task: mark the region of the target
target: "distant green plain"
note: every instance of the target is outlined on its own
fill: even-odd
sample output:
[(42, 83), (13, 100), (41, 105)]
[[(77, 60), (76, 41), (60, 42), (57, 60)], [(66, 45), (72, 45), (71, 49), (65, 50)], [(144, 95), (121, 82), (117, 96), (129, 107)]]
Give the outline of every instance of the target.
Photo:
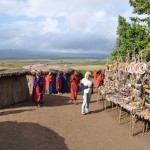
[(62, 66), (67, 65), (67, 66), (77, 70), (82, 70), (86, 71), (87, 70), (91, 71), (95, 70), (104, 69), (104, 67), (107, 62), (107, 60), (105, 59), (69, 59), (57, 60), (41, 59), (27, 59), (21, 60), (17, 59), (19, 60), (1, 60), (0, 62), (0, 66), (5, 67), (19, 67), (27, 65), (40, 64), (45, 64), (56, 65), (60, 65)]

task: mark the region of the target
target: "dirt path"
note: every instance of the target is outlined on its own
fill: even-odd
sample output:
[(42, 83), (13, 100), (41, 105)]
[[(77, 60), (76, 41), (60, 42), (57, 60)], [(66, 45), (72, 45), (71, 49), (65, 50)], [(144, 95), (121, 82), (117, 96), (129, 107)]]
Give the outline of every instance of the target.
[[(45, 95), (43, 107), (37, 108), (39, 107), (34, 106), (31, 102), (27, 102), (12, 106), (2, 110), (0, 110), (0, 150), (65, 150), (125, 150), (149, 150), (149, 145), (150, 133), (144, 134), (145, 135), (139, 134), (133, 137), (130, 136), (130, 122), (123, 123), (119, 125), (115, 116), (115, 112), (114, 115), (109, 108), (106, 112), (103, 110), (101, 105), (98, 105), (96, 101), (97, 97), (97, 93), (93, 93), (90, 105), (90, 114), (86, 115), (81, 115), (81, 109), (82, 99), (81, 95), (78, 95), (78, 105), (74, 105), (70, 103), (69, 98), (70, 94), (52, 95)], [(137, 132), (142, 129), (138, 128)]]

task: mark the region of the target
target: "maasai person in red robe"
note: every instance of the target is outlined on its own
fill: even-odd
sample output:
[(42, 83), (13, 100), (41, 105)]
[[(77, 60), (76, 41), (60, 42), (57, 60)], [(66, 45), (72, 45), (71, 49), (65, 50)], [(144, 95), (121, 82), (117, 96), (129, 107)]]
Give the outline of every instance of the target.
[(49, 94), (55, 93), (55, 88), (56, 88), (54, 76), (52, 72), (48, 72), (50, 73), (46, 76), (45, 81), (46, 79), (46, 92)]
[(95, 69), (93, 72), (93, 76), (96, 80), (97, 76), (97, 71)]
[(97, 79), (96, 82), (96, 86), (98, 89), (98, 87), (103, 85), (104, 79), (102, 74), (100, 74)]
[(76, 102), (77, 96), (77, 92), (79, 88), (80, 81), (79, 74), (78, 75), (77, 71), (75, 71), (74, 74), (73, 73), (70, 77), (71, 87), (70, 86), (71, 90), (70, 89), (71, 93), (71, 97), (70, 97), (73, 103), (76, 104), (78, 104)]
[(39, 107), (40, 105), (40, 103), (43, 96), (43, 79), (41, 75), (41, 72), (39, 71), (37, 71), (35, 76), (33, 78), (33, 92), (32, 97), (34, 102), (35, 101), (38, 105)]

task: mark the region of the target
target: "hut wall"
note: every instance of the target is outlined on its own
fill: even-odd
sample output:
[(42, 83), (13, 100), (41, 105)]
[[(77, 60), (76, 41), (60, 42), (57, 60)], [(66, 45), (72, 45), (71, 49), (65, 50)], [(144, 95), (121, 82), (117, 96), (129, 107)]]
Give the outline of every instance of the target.
[(29, 88), (28, 80), (30, 80), (30, 77), (29, 77), (25, 75), (18, 75), (14, 76), (9, 76), (0, 78), (0, 106), (1, 108), (6, 106), (14, 104), (25, 101), (25, 100), (29, 100), (31, 96), (30, 93), (31, 95), (30, 91), (31, 93), (31, 88)]
[(12, 88), (13, 82), (11, 78), (12, 77), (2, 77), (4, 78), (0, 78), (0, 107), (4, 107), (8, 105), (14, 104), (13, 97), (13, 92)]

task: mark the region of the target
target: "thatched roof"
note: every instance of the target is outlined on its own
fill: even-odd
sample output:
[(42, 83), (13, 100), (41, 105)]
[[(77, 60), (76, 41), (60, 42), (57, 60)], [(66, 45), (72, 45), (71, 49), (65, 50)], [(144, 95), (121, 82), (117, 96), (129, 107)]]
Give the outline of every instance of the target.
[(35, 64), (37, 65), (32, 65), (24, 66), (23, 69), (27, 69), (30, 70), (31, 73), (34, 73), (36, 71), (42, 71), (42, 73), (48, 73), (50, 71), (55, 73), (56, 72), (60, 71), (61, 72), (69, 73), (73, 70), (72, 69), (65, 65), (64, 66), (60, 66), (45, 64)]
[(11, 76), (25, 74), (35, 74), (36, 71), (42, 71), (42, 74), (48, 74), (49, 71), (56, 73), (56, 72), (61, 71), (59, 72), (71, 73), (72, 69), (66, 66), (54, 66), (46, 64), (39, 64), (35, 65), (31, 65), (25, 66), (21, 68), (20, 67), (16, 68), (6, 67), (0, 67), (0, 77)]
[(0, 77), (8, 76), (19, 75), (24, 74), (28, 74), (31, 72), (29, 70), (21, 68), (17, 68), (5, 67), (0, 67)]

